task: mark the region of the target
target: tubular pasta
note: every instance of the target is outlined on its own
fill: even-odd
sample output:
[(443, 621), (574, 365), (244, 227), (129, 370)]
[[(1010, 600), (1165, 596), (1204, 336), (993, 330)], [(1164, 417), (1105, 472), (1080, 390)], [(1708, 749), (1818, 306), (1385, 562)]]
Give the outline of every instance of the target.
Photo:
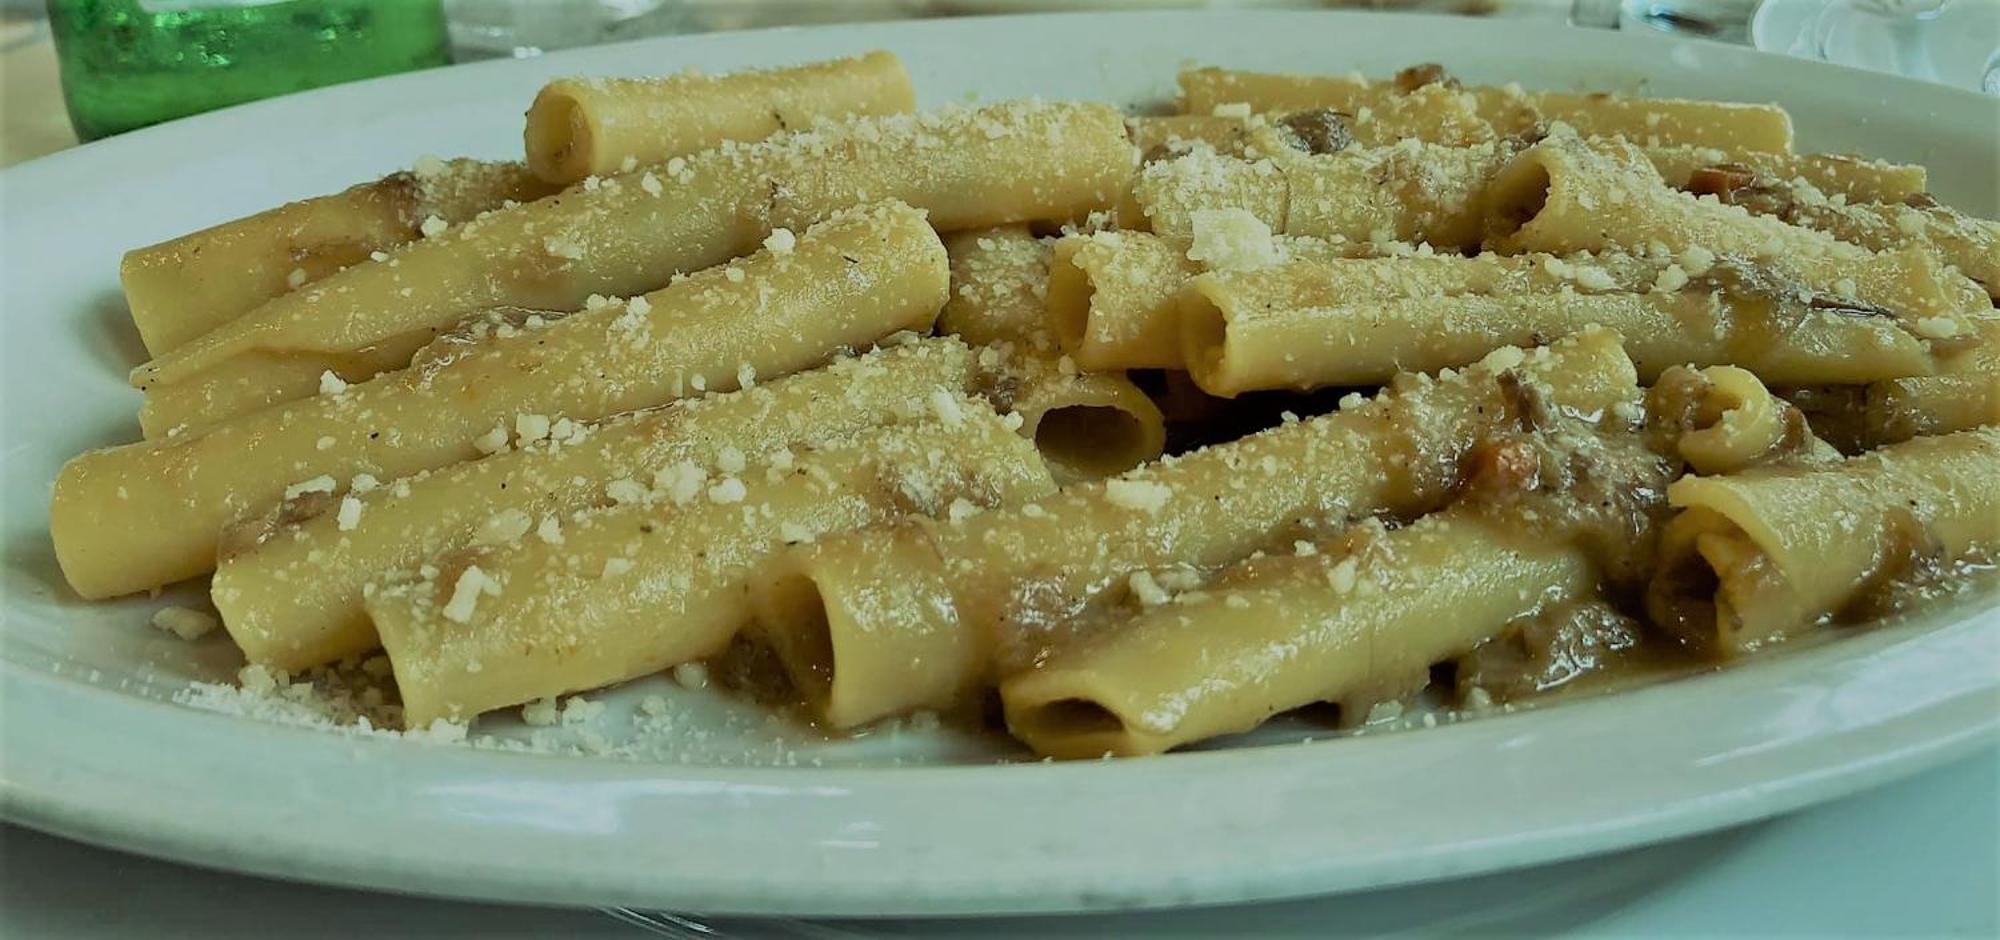
[(592, 175), (605, 176), (683, 156), (729, 141), (755, 141), (783, 131), (807, 128), (821, 120), (903, 113), (914, 109), (914, 90), (902, 63), (891, 53), (876, 51), (864, 55), (773, 69), (748, 70), (716, 76), (687, 72), (663, 78), (629, 79), (562, 78), (543, 86), (527, 113), (524, 141), (528, 164), (540, 178), (556, 183), (572, 184)]
[(276, 297), (416, 239), (427, 219), (455, 225), (512, 202), (530, 202), (556, 191), (533, 177), (521, 164), (460, 160), (419, 162), (418, 167), (333, 194), (299, 201), (126, 253), (120, 265), (120, 278), (133, 321), (149, 353), (158, 357)]
[(319, 513), (284, 521), (259, 519), (225, 532), (211, 594), (226, 627), (249, 661), (294, 671), (374, 650), (379, 640), (362, 607), (365, 586), (395, 570), (413, 570), (428, 556), (467, 546), (485, 530), (551, 526), (560, 538), (562, 521), (577, 511), (607, 505), (613, 481), (651, 481), (658, 470), (697, 460), (710, 465), (724, 447), (765, 462), (796, 445), (916, 420), (936, 420), (933, 399), (936, 394), (958, 395), (976, 385), (972, 352), (954, 339), (920, 340), (752, 386), (615, 418), (594, 426), (539, 414), (516, 419), (517, 448), (388, 483), (350, 489), (338, 508), (330, 501)]
[(777, 230), (798, 231), (832, 212), (867, 200), (900, 199), (927, 211), (931, 226), (947, 231), (1036, 219), (1068, 219), (1112, 204), (1129, 180), (1134, 158), (1117, 111), (1101, 105), (1017, 103), (968, 110), (859, 119), (745, 145), (726, 145), (660, 168), (619, 176), (499, 213), (400, 248), (385, 261), (363, 263), (282, 297), (134, 371), (134, 384), (149, 392), (197, 380), (208, 370), (243, 362), (245, 374), (268, 368), (268, 379), (221, 388), (194, 413), (156, 414), (156, 426), (197, 428), (234, 415), (314, 393), (313, 376), (345, 367), (353, 353), (370, 348), (389, 359), (409, 354), (472, 311), (496, 305), (572, 310), (593, 293), (622, 296), (658, 288), (679, 272), (705, 268), (749, 252)]
[(776, 548), (909, 514), (943, 514), (953, 507), (998, 505), (1047, 494), (1054, 487), (1033, 448), (1007, 428), (990, 408), (965, 400), (952, 419), (864, 432), (847, 442), (828, 442), (775, 465), (760, 461), (737, 468), (680, 464), (681, 473), (632, 503), (565, 516), (558, 541), (531, 536), (447, 552), (412, 574), (377, 587), (365, 603), (395, 670), (408, 726), (422, 727), (437, 719), (462, 720), (492, 709), (618, 682), (719, 653), (750, 615), (744, 584)]
[(93, 451), (70, 460), (58, 477), (50, 518), (58, 559), (73, 588), (86, 597), (106, 597), (154, 587), (211, 570), (222, 526), (290, 497), (330, 498), (340, 483), (362, 472), (389, 479), (471, 458), (506, 445), (518, 414), (533, 413), (586, 421), (674, 400), (707, 387), (726, 392), (748, 378), (786, 374), (825, 361), (837, 347), (863, 345), (902, 329), (928, 329), (946, 293), (948, 274), (942, 246), (918, 210), (891, 203), (844, 212), (807, 232), (789, 252), (764, 251), (738, 264), (710, 269), (637, 301), (602, 306), (540, 326), (490, 325), (482, 342), (448, 337), (409, 369), (361, 385), (231, 421), (200, 435)]
[(1748, 652), (1807, 630), (1861, 601), (1890, 581), (1925, 565), (1945, 565), (2000, 544), (2000, 466), (2000, 429), (1984, 428), (1899, 443), (1822, 468), (1765, 468), (1727, 476), (1685, 477), (1668, 487), (1670, 502), (1683, 510), (1664, 530), (1661, 568), (1647, 591), (1647, 608), (1656, 624), (1711, 655), (1725, 657)]
[[(937, 526), (906, 526), (824, 541), (783, 555), (758, 586), (759, 633), (771, 637), (793, 679), (816, 674), (807, 698), (829, 724), (846, 727), (909, 708), (948, 705), (973, 686), (1025, 660), (1064, 622), (1088, 606), (1121, 598), (1133, 573), (1179, 566), (1199, 568), (1232, 563), (1259, 549), (1342, 527), (1350, 518), (1379, 511), (1416, 514), (1441, 504), (1456, 487), (1458, 462), (1484, 431), (1517, 421), (1524, 398), (1506, 389), (1535, 388), (1527, 396), (1559, 411), (1602, 415), (1617, 406), (1637, 410), (1635, 378), (1614, 337), (1595, 330), (1536, 352), (1501, 349), (1479, 365), (1447, 378), (1402, 377), (1374, 401), (1201, 450), (1111, 480), (1075, 485), (1050, 498)], [(919, 655), (955, 666), (919, 686), (872, 670)], [(816, 655), (787, 657), (786, 650), (812, 650)]]

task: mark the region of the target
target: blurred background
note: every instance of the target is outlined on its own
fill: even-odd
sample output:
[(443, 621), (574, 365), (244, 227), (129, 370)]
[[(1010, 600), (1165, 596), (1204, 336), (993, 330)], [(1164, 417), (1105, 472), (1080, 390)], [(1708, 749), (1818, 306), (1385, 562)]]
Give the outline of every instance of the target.
[(0, 0), (0, 167), (21, 162), (89, 140), (228, 105), (361, 78), (488, 58), (532, 56), (551, 50), (657, 35), (919, 17), (1063, 11), (1157, 9), (1354, 8), (1487, 17), (1540, 17), (1550, 23), (1692, 35), (2000, 93), (2000, 0)]

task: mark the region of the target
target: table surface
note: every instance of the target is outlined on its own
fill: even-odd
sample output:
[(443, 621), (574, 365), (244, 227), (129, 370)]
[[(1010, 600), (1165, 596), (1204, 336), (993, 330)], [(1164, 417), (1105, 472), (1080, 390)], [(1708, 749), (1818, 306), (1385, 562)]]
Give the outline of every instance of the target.
[[(1506, 932), (1579, 936), (2000, 936), (2000, 747), (1897, 784), (1770, 822), (1610, 857), (1597, 864), (1645, 872), (1644, 882), (1592, 900), (1509, 916)], [(287, 936), (636, 937), (646, 932), (594, 911), (508, 907), (372, 894), (209, 871), (93, 848), (17, 827), (0, 827), (0, 937), (70, 938), (265, 937), (278, 925)], [(1361, 895), (1259, 906), (1134, 916), (913, 924), (842, 924), (838, 934), (1006, 936), (1030, 931), (1042, 936), (1098, 936), (1142, 932), (1171, 936), (1335, 936), (1439, 932), (1435, 909), (1484, 896), (1467, 881)], [(74, 144), (59, 102), (52, 48), (31, 22), (0, 17), (0, 168)], [(760, 937), (782, 932), (767, 923), (719, 923), (726, 936)], [(1513, 876), (1533, 884), (1538, 872)]]

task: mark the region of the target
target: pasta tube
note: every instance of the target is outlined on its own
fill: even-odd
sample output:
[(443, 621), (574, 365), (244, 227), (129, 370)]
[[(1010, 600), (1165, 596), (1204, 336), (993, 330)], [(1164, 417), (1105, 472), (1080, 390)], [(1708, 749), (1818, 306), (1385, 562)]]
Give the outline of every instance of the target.
[(1083, 368), (1180, 368), (1181, 357), (1177, 342), (1175, 298), (1186, 281), (1200, 272), (1201, 265), (1187, 257), (1188, 241), (1130, 232), (1109, 232), (1067, 237), (1056, 244), (1046, 284), (1048, 321), (1066, 352)]
[[(1969, 312), (1990, 308), (1990, 302), (1975, 284), (1918, 249), (1877, 253), (1839, 241), (1832, 236), (1668, 189), (1641, 155), (1627, 147), (1624, 157), (1614, 157), (1573, 138), (1553, 137), (1521, 153), (1493, 179), (1487, 198), (1489, 247), (1505, 252), (1669, 251), (1694, 275), (1720, 258), (1739, 259), (1764, 277), (1803, 291), (1827, 305), (1888, 311), (1912, 324), (1938, 319), (1956, 332)], [(1616, 212), (1618, 225), (1604, 225), (1605, 214)]]
[(482, 343), (447, 337), (409, 369), (364, 384), (230, 421), (199, 435), (92, 451), (71, 460), (58, 477), (50, 516), (58, 559), (73, 588), (88, 598), (140, 591), (212, 569), (222, 526), (292, 496), (331, 497), (338, 482), (363, 473), (389, 479), (500, 450), (520, 414), (537, 414), (585, 421), (664, 403), (708, 387), (726, 392), (757, 374), (778, 376), (823, 362), (839, 346), (861, 346), (901, 329), (928, 330), (947, 289), (943, 248), (919, 211), (891, 202), (838, 214), (781, 251), (767, 248), (744, 262), (706, 270), (646, 297), (585, 311), (541, 326), (504, 324)]
[(437, 555), (414, 575), (378, 587), (366, 602), (394, 669), (408, 726), (421, 727), (437, 719), (465, 719), (492, 709), (622, 681), (719, 653), (751, 615), (744, 584), (778, 546), (885, 521), (907, 513), (941, 514), (1042, 496), (1055, 488), (1032, 448), (986, 407), (966, 400), (951, 419), (864, 433), (848, 442), (832, 443), (777, 465), (711, 466), (682, 463), (672, 480), (634, 503), (565, 517), (555, 540), (534, 536)]
[[(1340, 528), (1355, 515), (1421, 513), (1445, 501), (1458, 484), (1458, 464), (1484, 433), (1523, 420), (1524, 411), (1596, 414), (1638, 409), (1632, 370), (1612, 334), (1593, 330), (1538, 351), (1501, 350), (1463, 373), (1438, 378), (1402, 376), (1377, 400), (1180, 456), (1111, 480), (1076, 485), (1044, 500), (935, 526), (907, 526), (822, 541), (782, 555), (758, 586), (759, 632), (770, 637), (791, 676), (818, 676), (807, 698), (833, 726), (847, 727), (910, 708), (948, 705), (968, 689), (1029, 659), (1055, 629), (1085, 607), (1125, 597), (1133, 574), (1179, 566), (1198, 569), (1233, 563), (1254, 551)], [(918, 655), (937, 667), (921, 684), (875, 668)]]
[(1547, 255), (1296, 261), (1247, 271), (1214, 271), (1193, 278), (1178, 297), (1183, 359), (1191, 376), (1207, 393), (1229, 397), (1259, 389), (1319, 387), (1379, 383), (1401, 371), (1428, 371), (1467, 364), (1497, 347), (1565, 335), (1594, 323), (1620, 332), (1642, 379), (1649, 380), (1670, 365), (1738, 363), (1772, 382), (1864, 382), (1930, 373), (1935, 367), (1930, 344), (1909, 326), (1889, 317), (1841, 315), (1812, 309), (1790, 295), (1750, 292), (1734, 282), (1690, 282), (1678, 270), (1630, 258), (1564, 260)]
[(975, 347), (1004, 343), (1030, 343), (1047, 332), (1050, 318), (1045, 300), (1051, 247), (1022, 224), (955, 233), (943, 239), (951, 265), (952, 291), (936, 322), (940, 333), (954, 335)]
[(1819, 192), (1806, 188), (1803, 199), (1788, 202), (1773, 214), (1793, 224), (1823, 232), (1840, 240), (1881, 253), (1915, 248), (1929, 253), (1941, 263), (1951, 265), (1982, 286), (1989, 299), (2000, 299), (2000, 223), (1968, 217), (1949, 208), (1933, 205), (1922, 208), (1898, 204), (1841, 204), (1825, 200)]
[(1240, 118), (1199, 115), (1175, 115), (1127, 118), (1128, 134), (1143, 160), (1152, 161), (1186, 153), (1197, 145), (1205, 145), (1222, 154), (1240, 155), (1247, 142), (1248, 123)]
[(614, 481), (651, 480), (658, 469), (696, 460), (711, 464), (725, 447), (767, 462), (791, 447), (908, 421), (934, 419), (937, 395), (957, 396), (976, 384), (972, 352), (952, 339), (919, 340), (745, 388), (615, 418), (595, 427), (545, 415), (516, 418), (518, 448), (386, 484), (355, 488), (316, 514), (294, 519), (254, 519), (225, 533), (210, 594), (232, 638), (250, 661), (295, 672), (376, 648), (379, 638), (362, 608), (365, 586), (395, 570), (413, 570), (427, 557), (479, 541), (488, 529), (517, 536), (523, 528), (549, 526), (557, 534), (571, 513), (609, 504)]
[(703, 150), (728, 141), (756, 141), (782, 131), (807, 128), (820, 120), (908, 112), (915, 107), (914, 91), (907, 73), (895, 55), (879, 50), (864, 55), (774, 69), (748, 70), (717, 76), (688, 72), (662, 78), (627, 79), (563, 78), (544, 85), (528, 111), (524, 136), (528, 166), (542, 179), (561, 184), (575, 183), (590, 175), (607, 176)]
[(1863, 417), (1866, 440), (1875, 444), (1900, 442), (1922, 435), (1941, 434), (2000, 423), (2000, 371), (1981, 374), (1957, 374), (1890, 380), (1869, 386)]
[(1049, 328), (1048, 289), (1051, 247), (1020, 226), (960, 233), (945, 241), (952, 265), (953, 291), (939, 318), (940, 330), (989, 347), (981, 354), (987, 394), (999, 407), (1021, 417), (1020, 433), (1033, 439), (1060, 482), (1098, 478), (1122, 472), (1159, 456), (1165, 441), (1164, 420), (1154, 402), (1121, 373), (1086, 373), (1060, 354)]
[(1939, 375), (1887, 380), (1875, 383), (1868, 388), (1863, 413), (1864, 438), (1871, 444), (1895, 443), (1923, 434), (1940, 434), (1987, 425), (2000, 425), (2000, 318), (1990, 317), (1975, 320), (1971, 346), (1941, 360)]
[(413, 168), (330, 195), (299, 201), (126, 253), (119, 273), (133, 321), (149, 353), (157, 357), (253, 309), (264, 302), (418, 238), (425, 222), (458, 224), (512, 202), (530, 202), (556, 191), (532, 177), (521, 164), (429, 159)]
[(403, 247), (383, 262), (362, 263), (272, 302), (134, 371), (134, 383), (148, 392), (197, 380), (204, 372), (239, 361), (271, 372), (252, 399), (212, 396), (199, 414), (155, 414), (155, 426), (200, 425), (316, 391), (312, 376), (331, 370), (350, 383), (367, 377), (341, 371), (358, 349), (406, 356), (472, 311), (495, 305), (574, 310), (591, 293), (623, 296), (660, 287), (676, 273), (708, 267), (746, 253), (780, 229), (795, 232), (836, 210), (872, 200), (901, 199), (929, 212), (929, 223), (944, 232), (1035, 219), (1068, 219), (1111, 205), (1129, 182), (1134, 157), (1118, 113), (1105, 105), (1029, 103), (859, 119), (745, 145), (727, 145), (651, 170), (616, 177), (500, 213)]
[(1833, 154), (1795, 155), (1769, 152), (1733, 151), (1697, 146), (1643, 147), (1643, 153), (1667, 184), (1678, 189), (1688, 189), (1701, 171), (1719, 165), (1736, 165), (1749, 172), (1758, 184), (1776, 186), (1801, 181), (1829, 195), (1838, 194), (1853, 202), (1899, 203), (1926, 192), (1928, 171), (1921, 165), (1893, 163), (1849, 155)]
[(1676, 452), (1696, 474), (1711, 475), (1731, 473), (1770, 463), (1827, 464), (1841, 459), (1837, 451), (1814, 435), (1800, 409), (1770, 393), (1754, 374), (1738, 367), (1724, 365), (1697, 369), (1685, 366), (1667, 368), (1647, 393), (1648, 428), (1665, 438), (1658, 450)]
[(1464, 507), (1433, 515), (1400, 530), (1381, 532), (1355, 550), (1265, 557), (1226, 570), (1201, 588), (1075, 642), (1001, 683), (1008, 730), (1039, 753), (1062, 758), (1153, 754), (1196, 740), (1252, 729), (1277, 713), (1316, 702), (1382, 697), (1439, 661), (1463, 654), (1524, 616), (1583, 597), (1596, 587), (1597, 574), (1583, 548), (1571, 542), (1521, 537), (1520, 530), (1536, 528), (1518, 513), (1485, 514)]
[(2000, 469), (2000, 428), (1984, 428), (1896, 444), (1823, 468), (1768, 468), (1727, 476), (1683, 478), (1668, 488), (1671, 503), (1682, 509), (1663, 533), (1661, 565), (1646, 594), (1652, 620), (1696, 649), (1721, 657), (1747, 652), (1797, 634), (1862, 603), (1897, 580), (1930, 565), (1945, 565), (2000, 545)]
[(1156, 403), (1121, 373), (1080, 373), (1061, 360), (1017, 345), (988, 350), (999, 355), (982, 357), (987, 378), (983, 389), (991, 402), (1021, 419), (1020, 433), (1033, 440), (1060, 483), (1098, 479), (1124, 472), (1161, 456), (1165, 441), (1164, 419)]
[(1397, 146), (1346, 150), (1322, 156), (1291, 152), (1272, 159), (1250, 161), (1199, 151), (1174, 160), (1144, 165), (1133, 187), (1134, 203), (1153, 233), (1191, 238), (1196, 213), (1206, 209), (1241, 208), (1278, 233), (1360, 243), (1421, 242), (1455, 250), (1476, 248), (1480, 242), (1488, 180), (1507, 160), (1507, 152), (1494, 145), (1447, 147), (1407, 142)]
[[(1622, 136), (1647, 145), (1695, 145), (1780, 153), (1791, 152), (1793, 135), (1790, 117), (1777, 106), (1662, 98), (1638, 98), (1613, 95), (1523, 91), (1517, 87), (1460, 86), (1435, 66), (1418, 66), (1399, 73), (1394, 81), (1370, 81), (1357, 74), (1345, 76), (1311, 76), (1203, 68), (1183, 70), (1179, 77), (1183, 114), (1210, 114), (1218, 105), (1246, 104), (1254, 111), (1292, 111), (1325, 107), (1353, 115), (1394, 111), (1406, 98), (1448, 94), (1459, 99), (1469, 113), (1491, 125), (1498, 136), (1522, 135), (1541, 123), (1564, 122), (1585, 136)], [(1404, 136), (1421, 137), (1419, 125)]]

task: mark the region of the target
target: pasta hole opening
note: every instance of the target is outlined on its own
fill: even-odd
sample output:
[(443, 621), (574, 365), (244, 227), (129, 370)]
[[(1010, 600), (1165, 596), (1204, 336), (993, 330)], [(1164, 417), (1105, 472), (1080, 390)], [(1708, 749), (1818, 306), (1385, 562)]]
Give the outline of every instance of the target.
[(582, 108), (574, 98), (560, 93), (546, 95), (538, 100), (530, 112), (525, 131), (525, 143), (531, 169), (539, 176), (551, 182), (569, 182), (581, 177), (580, 152), (588, 132), (587, 121)]
[(1486, 234), (1491, 238), (1505, 238), (1515, 234), (1532, 221), (1547, 207), (1552, 181), (1548, 169), (1538, 162), (1529, 160), (1518, 162), (1495, 178), (1489, 189)]
[(1115, 713), (1098, 702), (1081, 698), (1065, 698), (1051, 701), (1032, 708), (1023, 716), (1022, 731), (1026, 735), (1071, 736), (1122, 734), (1125, 730), (1125, 723)]
[(1190, 376), (1205, 390), (1213, 386), (1227, 351), (1228, 319), (1219, 305), (1200, 290), (1189, 290), (1182, 300), (1180, 315), (1182, 356)]
[(781, 576), (765, 585), (758, 601), (758, 627), (766, 644), (776, 656), (783, 671), (794, 687), (809, 703), (824, 704), (831, 695), (835, 665), (831, 617), (818, 584), (808, 575), (793, 573)]
[(1698, 552), (1691, 551), (1665, 563), (1647, 594), (1647, 613), (1667, 632), (1696, 647), (1705, 647), (1717, 637), (1719, 618), (1718, 599), (1723, 587), (1721, 580), (1711, 564)]
[(1084, 343), (1095, 290), (1088, 274), (1066, 255), (1058, 254), (1051, 265), (1046, 290), (1046, 299), (1049, 321), (1062, 348), (1073, 352)]
[(1043, 413), (1034, 430), (1034, 442), (1044, 459), (1062, 471), (1084, 478), (1105, 477), (1128, 470), (1147, 459), (1147, 428), (1136, 416), (1115, 406), (1078, 404), (1056, 408)]

